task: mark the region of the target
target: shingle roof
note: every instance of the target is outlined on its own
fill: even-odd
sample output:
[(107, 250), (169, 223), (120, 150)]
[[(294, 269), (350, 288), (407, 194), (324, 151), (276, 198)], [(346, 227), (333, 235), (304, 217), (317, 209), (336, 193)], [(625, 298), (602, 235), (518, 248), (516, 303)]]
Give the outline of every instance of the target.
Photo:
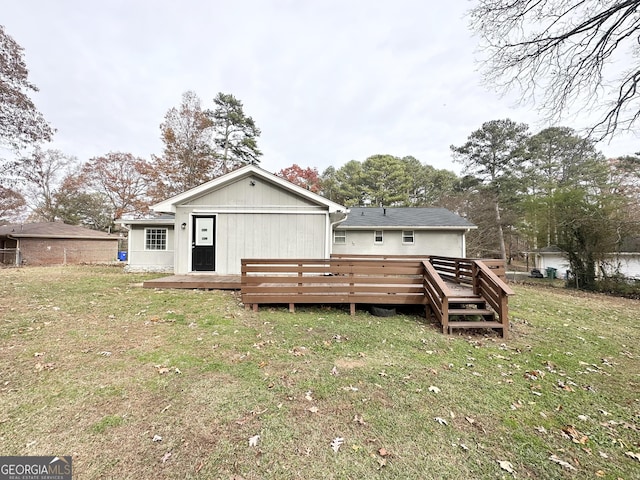
[(351, 207), (347, 219), (336, 228), (350, 227), (355, 228), (378, 227), (385, 227), (389, 228), (398, 227), (431, 228), (441, 227), (446, 228), (457, 228), (461, 229), (476, 228), (474, 224), (460, 216), (444, 208), (421, 208), (415, 207), (393, 208)]
[(44, 222), (40, 223), (26, 223), (22, 224), (18, 223), (4, 225), (0, 226), (0, 236), (9, 236), (17, 238), (33, 237), (50, 238), (71, 238), (94, 239), (112, 239), (116, 240), (119, 237), (104, 232), (88, 229), (83, 227), (56, 222)]

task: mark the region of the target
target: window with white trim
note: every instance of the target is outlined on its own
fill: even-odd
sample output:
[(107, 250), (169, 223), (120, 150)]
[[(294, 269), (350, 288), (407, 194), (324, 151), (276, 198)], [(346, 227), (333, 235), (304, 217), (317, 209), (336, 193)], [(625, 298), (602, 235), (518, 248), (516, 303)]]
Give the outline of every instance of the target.
[(402, 244), (414, 244), (414, 231), (402, 231)]
[(145, 228), (145, 250), (167, 250), (167, 228)]
[(377, 230), (379, 231), (374, 231), (374, 244), (383, 244), (383, 231), (381, 230)]
[(334, 244), (346, 244), (346, 231), (344, 230), (334, 230)]

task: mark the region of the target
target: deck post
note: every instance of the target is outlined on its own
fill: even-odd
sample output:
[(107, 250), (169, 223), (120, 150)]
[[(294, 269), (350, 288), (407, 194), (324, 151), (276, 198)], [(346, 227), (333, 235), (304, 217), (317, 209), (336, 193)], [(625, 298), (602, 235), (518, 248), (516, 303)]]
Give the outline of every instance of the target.
[(355, 303), (350, 303), (350, 314), (351, 316), (355, 316), (356, 312), (356, 308)]
[(291, 313), (295, 313), (295, 304), (293, 303), (289, 303), (289, 312)]
[(256, 303), (255, 302), (252, 306), (253, 308), (253, 312), (258, 312), (259, 305)]

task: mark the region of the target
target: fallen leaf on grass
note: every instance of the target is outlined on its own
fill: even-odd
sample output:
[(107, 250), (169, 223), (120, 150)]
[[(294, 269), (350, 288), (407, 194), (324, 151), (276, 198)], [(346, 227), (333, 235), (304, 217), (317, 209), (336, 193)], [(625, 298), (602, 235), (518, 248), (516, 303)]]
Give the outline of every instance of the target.
[(313, 401), (312, 394), (312, 392), (311, 391), (307, 391), (305, 394), (305, 399), (308, 401)]
[(429, 391), (438, 394), (436, 393), (440, 393), (441, 389), (435, 386), (430, 386), (428, 389)]
[(365, 420), (364, 422), (363, 417), (357, 414), (356, 414), (353, 419), (353, 422), (362, 425), (366, 425)]
[(337, 453), (344, 442), (344, 439), (341, 437), (337, 437), (333, 439), (330, 445), (331, 448)]
[(389, 455), (389, 452), (383, 447), (378, 450), (378, 453), (381, 457), (385, 457)]
[(171, 452), (167, 452), (162, 456), (161, 461), (162, 463), (166, 463), (172, 455), (172, 453)]
[(313, 406), (308, 409), (306, 409), (312, 413), (317, 413), (319, 410), (317, 406)]
[(547, 433), (547, 430), (542, 426), (538, 426), (534, 428), (534, 429), (540, 433), (545, 434)]
[(34, 357), (40, 357), (45, 355), (45, 353), (43, 352), (35, 352), (34, 355)]
[(260, 438), (260, 435), (255, 435), (251, 437), (250, 437), (248, 441), (249, 443), (249, 447), (256, 447)]
[(290, 352), (295, 356), (305, 356), (307, 352), (307, 351), (306, 347), (296, 347)]
[(574, 443), (584, 445), (589, 441), (589, 438), (578, 431), (573, 425), (568, 425), (562, 428), (563, 434), (574, 442)]
[(602, 478), (606, 476), (606, 473), (604, 471), (600, 470), (599, 470), (595, 472), (595, 474), (596, 476)]
[(339, 375), (339, 374), (338, 370), (336, 366), (333, 366), (333, 367), (330, 373), (331, 375), (335, 376)]
[(152, 440), (154, 442), (158, 442), (162, 441), (162, 437), (161, 436), (156, 434), (156, 436), (155, 434)]
[(625, 455), (629, 456), (629, 457), (634, 459), (638, 461), (640, 461), (640, 453), (636, 453), (629, 451), (624, 453), (626, 454)]
[(510, 473), (515, 475), (515, 471), (511, 462), (507, 461), (498, 461), (499, 464), (502, 469)]
[(446, 426), (448, 425), (448, 422), (444, 419), (440, 417), (435, 417), (434, 420), (440, 424)]
[(55, 364), (53, 363), (44, 363), (46, 364), (37, 363), (35, 366), (35, 370), (39, 372), (45, 370), (50, 370), (50, 371), (55, 369)]
[(567, 462), (561, 459), (554, 454), (549, 457), (549, 460), (556, 463), (560, 465), (564, 468), (571, 471), (577, 471), (577, 470), (574, 466)]

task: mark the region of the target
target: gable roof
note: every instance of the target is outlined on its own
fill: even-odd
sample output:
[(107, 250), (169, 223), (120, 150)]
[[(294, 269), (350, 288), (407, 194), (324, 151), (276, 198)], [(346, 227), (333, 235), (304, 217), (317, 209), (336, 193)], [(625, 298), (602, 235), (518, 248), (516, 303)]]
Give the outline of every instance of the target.
[(57, 222), (43, 222), (39, 223), (17, 223), (0, 226), (0, 236), (4, 237), (19, 238), (56, 238), (79, 239), (110, 239), (117, 240), (119, 237), (107, 233), (73, 225)]
[(338, 228), (359, 229), (383, 228), (404, 229), (433, 229), (464, 230), (478, 228), (473, 224), (460, 216), (444, 208), (421, 208), (417, 207), (391, 208), (351, 207), (348, 217)]
[(212, 190), (220, 188), (226, 185), (246, 177), (253, 175), (257, 176), (272, 184), (276, 185), (284, 189), (308, 200), (316, 204), (324, 206), (328, 208), (329, 213), (340, 212), (346, 212), (347, 208), (290, 182), (261, 168), (254, 165), (248, 165), (221, 176), (154, 205), (150, 208), (157, 212), (176, 212), (176, 206), (203, 195)]

